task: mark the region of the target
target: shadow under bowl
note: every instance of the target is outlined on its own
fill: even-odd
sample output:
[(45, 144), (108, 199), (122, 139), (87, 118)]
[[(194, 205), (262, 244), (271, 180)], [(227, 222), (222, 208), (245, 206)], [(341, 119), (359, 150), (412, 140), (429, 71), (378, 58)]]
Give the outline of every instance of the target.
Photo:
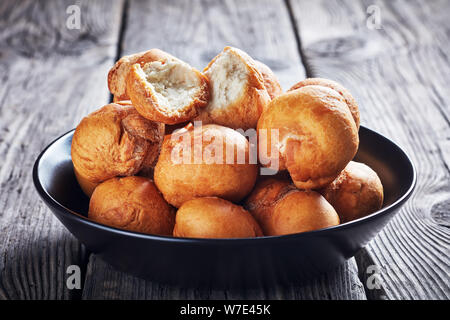
[(377, 172), (383, 184), (385, 196), (383, 208), (368, 216), (333, 227), (310, 232), (281, 236), (246, 239), (193, 239), (168, 237), (144, 234), (122, 230), (96, 223), (87, 218), (89, 200), (80, 189), (74, 174), (70, 151), (73, 130), (56, 139), (37, 158), (33, 170), (33, 178), (36, 189), (46, 204), (71, 233), (89, 249), (117, 269), (142, 278), (163, 283), (188, 287), (202, 287), (227, 288), (264, 286), (296, 283), (324, 272), (342, 263), (354, 255), (385, 226), (388, 221), (410, 196), (414, 188), (416, 180), (416, 172), (410, 159), (402, 149), (387, 138), (365, 127), (360, 127), (360, 146), (355, 160), (365, 163)]

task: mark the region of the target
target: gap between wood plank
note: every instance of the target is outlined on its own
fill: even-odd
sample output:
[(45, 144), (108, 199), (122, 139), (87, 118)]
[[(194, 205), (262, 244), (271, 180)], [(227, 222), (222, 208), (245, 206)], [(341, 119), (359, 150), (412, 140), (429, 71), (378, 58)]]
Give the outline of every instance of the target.
[(82, 13), (80, 28), (71, 29), (66, 26), (66, 9), (74, 2), (70, 0), (55, 3), (23, 1), (19, 7), (12, 1), (2, 1), (0, 6), (1, 36), (0, 55), (1, 85), (0, 94), (2, 98), (0, 105), (1, 118), (6, 121), (1, 123), (0, 157), (4, 160), (0, 180), (1, 186), (6, 192), (0, 195), (0, 299), (74, 299), (81, 293), (77, 290), (69, 290), (66, 285), (67, 276), (66, 268), (71, 265), (86, 267), (85, 252), (79, 241), (69, 234), (38, 196), (31, 180), (31, 169), (37, 156), (50, 141), (78, 123), (79, 118), (91, 111), (93, 106), (105, 104), (109, 96), (102, 75), (106, 74), (114, 57), (121, 12), (122, 3), (99, 1), (93, 2), (77, 1)]
[(309, 65), (306, 57), (303, 50), (301, 40), (299, 33), (299, 28), (294, 16), (292, 8), (290, 2), (290, 0), (284, 0), (285, 5), (286, 5), (289, 16), (290, 21), (292, 26), (296, 41), (297, 47), (305, 72), (307, 78), (312, 77), (313, 77), (313, 73), (310, 65)]
[[(120, 59), (122, 55), (122, 44), (128, 20), (129, 4), (129, 0), (124, 0), (122, 8), (122, 14), (121, 18), (117, 44), (115, 60), (114, 63)], [(113, 101), (113, 95), (114, 94), (110, 93), (110, 103), (114, 102)]]
[[(122, 43), (126, 26), (127, 24), (129, 4), (129, 0), (124, 0), (122, 7), (122, 13), (120, 22), (120, 26), (118, 36), (118, 41), (117, 43), (115, 59), (113, 63), (120, 59), (122, 52)], [(84, 251), (84, 257), (83, 262), (81, 268), (81, 278), (82, 288), (76, 292), (72, 300), (81, 300), (82, 298), (85, 286), (87, 270), (88, 265), (92, 252), (82, 244)], [(113, 102), (113, 95), (110, 93), (109, 103)]]
[[(113, 62), (114, 63), (120, 59), (122, 51), (122, 47), (121, 45), (123, 40), (124, 32), (126, 27), (128, 15), (129, 0), (124, 0), (122, 7), (122, 13), (120, 23), (115, 59)], [(81, 300), (83, 293), (85, 285), (87, 269), (90, 258), (92, 252), (82, 244), (82, 247), (84, 252), (82, 265), (80, 266), (81, 270), (81, 279), (82, 287), (80, 290), (76, 290), (76, 292), (72, 298), (72, 300)], [(113, 95), (110, 93), (109, 103), (113, 102)]]

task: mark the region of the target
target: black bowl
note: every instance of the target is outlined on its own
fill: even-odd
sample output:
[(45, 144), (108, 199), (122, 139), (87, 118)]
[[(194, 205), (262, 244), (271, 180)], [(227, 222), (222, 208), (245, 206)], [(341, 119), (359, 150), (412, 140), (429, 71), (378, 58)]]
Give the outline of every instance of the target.
[(306, 278), (315, 276), (340, 264), (351, 257), (382, 229), (391, 217), (410, 196), (415, 186), (416, 174), (412, 162), (403, 150), (391, 141), (379, 134), (361, 126), (360, 131), (360, 146), (356, 159), (369, 165), (378, 173), (384, 186), (385, 196), (384, 204), (382, 209), (366, 217), (337, 226), (315, 231), (283, 236), (254, 238), (250, 239), (194, 239), (157, 236), (126, 231), (99, 224), (87, 219), (88, 205), (89, 200), (82, 192), (74, 175), (70, 152), (73, 131), (68, 132), (51, 143), (39, 156), (34, 165), (33, 177), (36, 188), (41, 197), (65, 227), (91, 251), (100, 255), (102, 259), (118, 269), (143, 278), (164, 283), (197, 287), (202, 286), (226, 288), (290, 283), (302, 281)]

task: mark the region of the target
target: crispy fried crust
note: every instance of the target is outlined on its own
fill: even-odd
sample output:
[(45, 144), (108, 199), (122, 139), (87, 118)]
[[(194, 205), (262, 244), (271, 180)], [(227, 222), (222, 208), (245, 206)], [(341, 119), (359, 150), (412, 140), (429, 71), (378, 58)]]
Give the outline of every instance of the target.
[[(342, 96), (335, 91), (327, 87), (310, 85), (294, 90), (281, 95), (271, 101), (267, 111), (263, 113), (258, 123), (259, 148), (265, 144), (269, 150), (274, 149), (275, 151), (272, 158), (278, 156), (280, 170), (287, 169), (296, 186), (301, 189), (315, 189), (323, 187), (335, 179), (357, 152), (359, 142), (358, 131), (351, 114)], [(278, 141), (271, 141), (270, 129), (278, 130), (279, 136)], [(263, 160), (260, 156), (260, 161), (268, 166), (273, 159), (267, 158)], [(270, 134), (263, 135), (262, 130)]]
[(332, 80), (320, 78), (308, 78), (296, 84), (288, 90), (291, 91), (303, 87), (311, 85), (315, 85), (327, 87), (336, 91), (343, 97), (352, 115), (356, 125), (359, 130), (360, 122), (360, 115), (358, 106), (356, 101), (349, 91), (340, 84)]
[(263, 235), (260, 227), (250, 213), (241, 207), (230, 202), (216, 197), (207, 197), (190, 200), (184, 203), (177, 212), (176, 217), (176, 221), (173, 234), (176, 237), (213, 238), (243, 238), (258, 237)]
[(264, 84), (269, 95), (271, 99), (272, 99), (279, 95), (283, 92), (280, 84), (277, 77), (269, 67), (263, 63), (257, 60), (254, 60), (256, 66), (258, 70), (261, 74), (263, 78)]
[(200, 109), (207, 105), (209, 97), (209, 89), (207, 77), (197, 70), (191, 67), (190, 72), (194, 73), (199, 82), (195, 96), (192, 96), (192, 101), (181, 108), (182, 109), (174, 110), (169, 107), (161, 105), (152, 86), (147, 80), (140, 64), (134, 64), (131, 67), (126, 80), (127, 91), (137, 111), (144, 117), (153, 121), (157, 121), (171, 125), (185, 122), (195, 118), (198, 114)]
[(331, 203), (338, 213), (342, 222), (348, 222), (363, 217), (380, 209), (383, 202), (383, 186), (377, 174), (368, 166), (362, 163), (351, 161), (336, 179), (330, 184), (320, 191), (325, 198)]
[[(166, 200), (175, 207), (179, 207), (185, 202), (194, 198), (212, 196), (220, 197), (230, 201), (237, 202), (244, 198), (253, 188), (256, 178), (258, 169), (257, 164), (249, 164), (249, 144), (245, 137), (232, 129), (216, 125), (205, 125), (195, 131), (191, 125), (186, 128), (165, 137), (159, 158), (155, 168), (154, 178), (156, 184)], [(236, 147), (233, 157), (233, 163), (227, 163), (227, 147), (231, 145)], [(205, 154), (217, 154), (217, 159), (206, 160)], [(242, 164), (237, 162), (237, 154), (243, 154), (245, 158)], [(214, 145), (209, 141), (216, 141), (218, 146), (214, 152), (210, 147)], [(209, 134), (212, 139), (206, 138)], [(223, 150), (220, 156), (219, 150)], [(196, 156), (200, 154), (202, 158)], [(201, 142), (202, 136), (204, 143)]]
[(265, 236), (272, 236), (296, 233), (321, 229), (339, 224), (339, 218), (336, 212), (330, 204), (318, 193), (314, 191), (305, 191), (296, 189), (288, 179), (269, 178), (259, 181), (246, 201), (245, 206), (254, 217), (261, 227)]
[(173, 210), (163, 198), (152, 181), (148, 178), (132, 176), (123, 178), (112, 178), (100, 184), (93, 193), (90, 201), (88, 217), (93, 220), (106, 225), (126, 230), (159, 235), (171, 235), (173, 230), (175, 217)]
[(254, 217), (262, 228), (263, 232), (266, 236), (271, 235), (272, 231), (271, 223), (273, 208), (274, 205), (288, 193), (297, 190), (291, 181), (287, 179), (267, 178), (260, 177), (257, 182), (255, 187), (245, 201), (245, 207)]
[(125, 56), (120, 59), (110, 70), (108, 74), (108, 86), (110, 91), (114, 97), (114, 102), (122, 100), (129, 100), (129, 97), (126, 91), (126, 78), (131, 68), (131, 66), (137, 63), (143, 65), (146, 63), (156, 61), (163, 61), (167, 59), (171, 59), (176, 60), (176, 58), (169, 54), (161, 50), (157, 49), (152, 49), (147, 51)]
[(72, 142), (71, 153), (76, 175), (83, 189), (89, 196), (97, 184), (116, 176), (127, 176), (136, 174), (141, 170), (154, 165), (158, 156), (164, 134), (164, 125), (150, 121), (140, 116), (132, 106), (123, 106), (116, 104), (109, 104), (85, 117), (76, 128)]
[[(246, 86), (237, 100), (229, 101), (225, 107), (217, 108), (212, 108), (214, 96), (212, 92), (210, 101), (207, 107), (202, 109), (199, 115), (196, 119), (201, 121), (205, 124), (213, 123), (229, 127), (235, 129), (244, 129), (255, 128), (258, 120), (261, 114), (266, 108), (269, 101), (270, 97), (265, 87), (263, 77), (252, 58), (244, 52), (238, 49), (230, 47), (225, 47), (223, 51), (213, 59), (203, 71), (210, 81), (210, 90), (214, 90), (214, 85), (211, 81), (211, 69), (222, 54), (229, 52), (240, 60), (246, 67)], [(228, 77), (225, 81), (229, 81)]]

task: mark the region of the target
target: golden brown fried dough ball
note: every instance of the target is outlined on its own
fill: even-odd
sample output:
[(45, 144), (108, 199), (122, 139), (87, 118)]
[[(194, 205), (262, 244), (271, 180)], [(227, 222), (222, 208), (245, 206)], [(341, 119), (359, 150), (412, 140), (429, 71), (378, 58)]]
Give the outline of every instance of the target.
[(207, 197), (194, 199), (186, 202), (178, 209), (176, 216), (176, 221), (173, 233), (174, 236), (179, 237), (208, 238), (243, 238), (258, 237), (263, 235), (259, 226), (250, 213), (241, 207), (230, 202), (216, 197)]
[(270, 236), (283, 235), (316, 230), (340, 224), (339, 223), (339, 218), (333, 207), (327, 202), (325, 198), (315, 191), (305, 191), (296, 189), (289, 180), (269, 178), (259, 181), (251, 194), (246, 201), (246, 207), (255, 218), (260, 225), (265, 235)]
[(230, 47), (225, 47), (223, 51), (212, 60), (203, 72), (209, 78), (211, 96), (208, 105), (200, 113), (196, 120), (201, 120), (205, 124), (213, 123), (236, 129), (243, 129), (256, 128), (257, 121), (261, 114), (266, 108), (269, 101), (270, 97), (265, 87), (263, 77), (258, 70), (254, 60), (244, 52), (238, 49)]
[(148, 178), (133, 176), (121, 178), (113, 178), (102, 183), (97, 187), (93, 193), (90, 201), (88, 217), (97, 222), (110, 226), (131, 231), (160, 235), (171, 235), (173, 230), (175, 217), (173, 210), (163, 198), (152, 181)]
[(289, 179), (281, 178), (275, 178), (268, 176), (260, 176), (258, 179), (255, 187), (245, 201), (245, 208), (251, 212), (261, 227), (265, 235), (270, 235), (271, 231), (271, 223), (273, 208), (275, 203), (288, 193), (296, 189), (295, 187)]
[(315, 85), (327, 87), (334, 90), (340, 94), (344, 99), (349, 109), (352, 114), (353, 118), (358, 129), (360, 124), (360, 115), (358, 106), (356, 101), (349, 91), (339, 83), (332, 80), (320, 78), (308, 78), (298, 83), (291, 87), (290, 91), (306, 86)]
[(207, 77), (197, 70), (181, 60), (172, 57), (166, 59), (144, 63), (145, 64), (136, 63), (132, 65), (126, 79), (126, 91), (138, 112), (145, 118), (167, 124), (175, 124), (185, 122), (192, 119), (198, 115), (200, 109), (207, 105), (209, 97), (209, 86)]
[(194, 198), (212, 196), (220, 197), (230, 201), (237, 202), (244, 198), (252, 189), (256, 180), (258, 166), (249, 162), (249, 144), (246, 138), (235, 130), (221, 126), (212, 124), (196, 127), (190, 125), (165, 137), (159, 158), (155, 168), (154, 178), (156, 184), (166, 200), (175, 207), (179, 207), (185, 202)]
[(272, 99), (279, 95), (283, 92), (280, 84), (277, 77), (269, 67), (263, 63), (255, 59), (255, 63), (258, 70), (261, 74), (263, 78), (266, 89), (271, 99)]
[(110, 91), (114, 97), (114, 102), (122, 100), (130, 100), (129, 96), (126, 90), (126, 79), (130, 71), (132, 66), (137, 63), (142, 66), (150, 62), (161, 61), (165, 61), (171, 59), (176, 60), (176, 58), (169, 54), (161, 50), (157, 49), (153, 49), (146, 51), (124, 56), (111, 68), (108, 74), (108, 86)]
[(362, 163), (351, 161), (336, 179), (330, 184), (320, 191), (327, 200), (331, 203), (338, 213), (342, 222), (348, 222), (363, 217), (380, 209), (383, 202), (383, 186), (377, 174), (368, 166)]
[[(358, 130), (348, 107), (342, 96), (334, 90), (323, 86), (312, 86), (307, 86), (282, 94), (271, 101), (268, 108), (261, 116), (258, 122), (259, 149), (264, 145), (275, 152), (266, 157), (260, 154), (260, 162), (265, 166), (273, 166), (273, 161), (279, 161), (279, 170), (287, 169), (296, 186), (301, 189), (315, 189), (325, 186), (335, 179), (357, 152), (359, 141)], [(273, 128), (278, 134), (278, 139), (272, 141), (271, 132)]]
[(113, 177), (134, 175), (142, 170), (146, 170), (154, 166), (162, 143), (165, 125), (150, 121), (140, 116), (131, 105), (119, 105), (114, 103), (105, 106), (82, 119), (75, 131), (72, 142), (71, 153), (75, 174), (84, 192), (90, 196), (96, 185)]

